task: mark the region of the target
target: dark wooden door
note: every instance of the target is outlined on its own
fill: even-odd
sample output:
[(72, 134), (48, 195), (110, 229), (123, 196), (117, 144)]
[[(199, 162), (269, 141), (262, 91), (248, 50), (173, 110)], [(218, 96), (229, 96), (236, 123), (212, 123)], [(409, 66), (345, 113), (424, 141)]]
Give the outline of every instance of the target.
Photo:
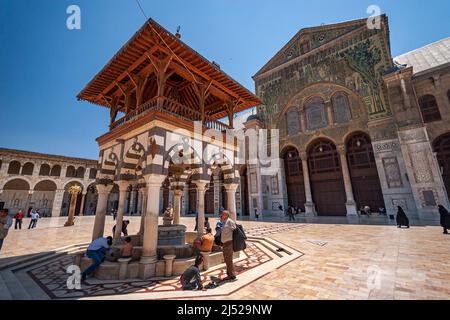
[(287, 186), (288, 200), (288, 205), (300, 208), (303, 211), (305, 211), (305, 205), (306, 199), (304, 183), (304, 179), (301, 160), (297, 150), (292, 148), (285, 152), (284, 159), (286, 182)]
[(308, 162), (310, 173), (313, 200), (315, 204), (319, 216), (346, 216), (346, 200), (345, 189), (342, 177), (341, 165), (336, 147), (331, 141), (321, 140), (311, 147), (309, 154)]
[(215, 210), (214, 205), (214, 182), (210, 183), (207, 190), (206, 189), (205, 198), (205, 213), (208, 214), (214, 214)]
[(379, 208), (384, 208), (385, 206), (380, 182), (377, 169), (372, 146), (370, 139), (366, 134), (358, 134), (350, 138), (347, 144), (347, 156), (352, 185), (353, 192), (357, 208), (368, 206), (374, 211), (378, 211)]

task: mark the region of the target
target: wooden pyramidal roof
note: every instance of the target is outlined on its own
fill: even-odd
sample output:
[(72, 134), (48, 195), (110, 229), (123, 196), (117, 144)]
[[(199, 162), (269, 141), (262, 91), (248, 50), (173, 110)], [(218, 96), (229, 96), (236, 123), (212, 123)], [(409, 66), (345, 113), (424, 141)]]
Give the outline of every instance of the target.
[(234, 103), (233, 112), (239, 112), (262, 103), (255, 95), (221, 70), (218, 65), (209, 61), (183, 42), (152, 19), (148, 19), (141, 28), (115, 55), (106, 65), (86, 86), (77, 96), (78, 100), (82, 100), (110, 108), (113, 98), (119, 99), (119, 111), (124, 111), (125, 99), (125, 92), (133, 91), (138, 77), (144, 77), (149, 80), (145, 91), (157, 93), (157, 79), (151, 59), (159, 56), (170, 57), (170, 64), (167, 68), (172, 70), (171, 76), (167, 80), (168, 88), (176, 88), (180, 103), (197, 110), (196, 91), (193, 87), (197, 83), (207, 84), (210, 93), (205, 103), (205, 111), (209, 117), (216, 119), (224, 118), (228, 113), (225, 105), (228, 101)]

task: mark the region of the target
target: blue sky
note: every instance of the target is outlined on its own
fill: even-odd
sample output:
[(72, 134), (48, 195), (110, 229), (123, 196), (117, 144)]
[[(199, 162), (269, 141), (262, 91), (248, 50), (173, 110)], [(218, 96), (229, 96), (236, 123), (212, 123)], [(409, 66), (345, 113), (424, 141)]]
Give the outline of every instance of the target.
[[(108, 119), (108, 109), (76, 101), (76, 95), (142, 25), (145, 20), (134, 0), (42, 0), (36, 1), (14, 0), (0, 0), (0, 106), (1, 110), (0, 147), (97, 159), (98, 151), (95, 138), (107, 131)], [(411, 1), (340, 0), (314, 1), (292, 0), (191, 0), (169, 1), (141, 0), (142, 6), (148, 15), (173, 32), (180, 24), (183, 40), (207, 58), (218, 62), (226, 72), (249, 89), (254, 92), (253, 75), (301, 28), (367, 17), (366, 9), (369, 5), (376, 4), (389, 16), (392, 50), (395, 56), (443, 38), (450, 36), (450, 24), (448, 20), (450, 2), (445, 0)], [(67, 30), (66, 25), (66, 8), (74, 3), (81, 8), (81, 30)]]

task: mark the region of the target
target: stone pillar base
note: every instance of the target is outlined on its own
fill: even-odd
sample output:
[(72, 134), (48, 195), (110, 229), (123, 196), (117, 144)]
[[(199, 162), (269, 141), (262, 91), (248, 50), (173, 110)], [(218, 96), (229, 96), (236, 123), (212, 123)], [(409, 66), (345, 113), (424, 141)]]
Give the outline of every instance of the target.
[(206, 271), (209, 269), (209, 254), (210, 256), (211, 252), (200, 252), (203, 258), (203, 270)]
[(174, 259), (177, 257), (174, 255), (166, 255), (162, 258), (165, 260), (165, 277), (171, 277), (173, 274), (173, 265)]
[(358, 211), (356, 207), (356, 203), (354, 202), (347, 202), (346, 204), (346, 208), (347, 216), (350, 217), (358, 217)]
[(118, 259), (119, 265), (120, 263), (119, 270), (119, 280), (125, 280), (127, 276), (128, 269), (128, 265), (131, 260), (131, 258), (125, 258), (127, 259), (122, 258), (120, 259)]
[(317, 213), (315, 209), (315, 204), (312, 202), (308, 203), (305, 203), (305, 216), (314, 217), (312, 216), (317, 216)]
[(143, 257), (140, 262), (139, 265), (139, 278), (145, 280), (155, 276), (156, 274), (156, 265), (157, 261), (156, 257), (152, 257), (148, 258)]

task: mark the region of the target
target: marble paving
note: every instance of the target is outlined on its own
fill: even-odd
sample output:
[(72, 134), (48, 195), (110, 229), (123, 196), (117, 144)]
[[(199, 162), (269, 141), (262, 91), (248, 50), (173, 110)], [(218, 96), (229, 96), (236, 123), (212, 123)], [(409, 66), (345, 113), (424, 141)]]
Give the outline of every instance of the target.
[[(410, 229), (398, 229), (390, 225), (326, 224), (325, 220), (318, 223), (288, 223), (284, 221), (276, 222), (272, 220), (269, 222), (242, 221), (242, 223), (248, 234), (258, 239), (265, 238), (281, 244), (287, 248), (300, 253), (298, 257), (282, 264), (274, 265), (275, 258), (240, 274), (238, 281), (217, 288), (215, 294), (201, 292), (193, 294), (180, 291), (176, 279), (162, 280), (157, 284), (147, 284), (141, 287), (128, 287), (121, 284), (100, 288), (99, 292), (111, 289), (111, 297), (119, 299), (139, 299), (146, 295), (135, 291), (158, 288), (167, 292), (160, 292), (158, 298), (221, 299), (350, 299), (354, 300), (367, 299), (450, 299), (450, 236), (443, 235), (440, 226), (414, 226)], [(37, 229), (16, 231), (12, 230), (5, 242), (0, 258), (0, 264), (22, 257), (40, 252), (48, 252), (67, 245), (89, 241), (93, 222), (93, 217), (83, 217), (78, 219), (78, 224), (72, 228), (62, 228), (63, 218), (55, 218), (40, 221)], [(136, 232), (139, 227), (139, 217), (131, 217), (130, 233)], [(182, 218), (181, 222), (191, 231), (194, 227), (194, 218)], [(256, 240), (253, 244), (270, 257), (272, 255)], [(54, 283), (54, 297), (63, 297), (62, 292), (57, 292), (58, 283)], [(114, 221), (108, 216), (106, 230), (111, 230)], [(220, 277), (220, 270), (210, 270)], [(216, 219), (210, 218), (211, 225), (215, 225)], [(125, 295), (126, 289), (134, 292)], [(204, 274), (205, 280), (211, 275)], [(99, 295), (100, 300), (106, 296)]]

